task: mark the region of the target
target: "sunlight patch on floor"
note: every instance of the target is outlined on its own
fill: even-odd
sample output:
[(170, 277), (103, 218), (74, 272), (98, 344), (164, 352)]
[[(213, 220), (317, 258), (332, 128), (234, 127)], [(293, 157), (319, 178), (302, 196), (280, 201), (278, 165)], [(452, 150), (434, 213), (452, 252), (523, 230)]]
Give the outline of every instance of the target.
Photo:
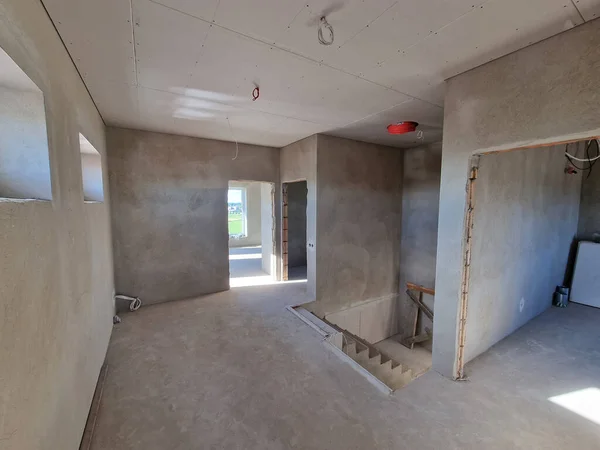
[(230, 254), (229, 256), (229, 260), (243, 260), (256, 259), (260, 259), (262, 258), (262, 254)]
[(596, 388), (587, 388), (552, 397), (549, 398), (550, 401), (569, 410), (570, 411), (595, 423), (600, 425), (600, 389)]

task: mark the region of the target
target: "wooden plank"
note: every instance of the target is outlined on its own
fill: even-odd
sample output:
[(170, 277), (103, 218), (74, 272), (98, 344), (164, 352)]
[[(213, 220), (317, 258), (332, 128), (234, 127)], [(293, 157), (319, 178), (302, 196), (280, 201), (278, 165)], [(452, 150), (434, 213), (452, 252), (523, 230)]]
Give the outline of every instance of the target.
[(428, 288), (412, 283), (407, 283), (407, 289), (414, 290), (420, 292), (421, 292), (434, 296), (435, 294), (435, 290), (430, 288)]
[(424, 342), (432, 338), (432, 335), (428, 333), (423, 334), (412, 337), (406, 338), (408, 339), (403, 340), (404, 345), (407, 346), (412, 346), (416, 343)]
[(433, 321), (433, 311), (424, 303), (419, 299), (415, 298), (411, 291), (407, 289), (406, 293), (409, 297), (419, 308), (422, 311), (429, 317), (429, 319)]

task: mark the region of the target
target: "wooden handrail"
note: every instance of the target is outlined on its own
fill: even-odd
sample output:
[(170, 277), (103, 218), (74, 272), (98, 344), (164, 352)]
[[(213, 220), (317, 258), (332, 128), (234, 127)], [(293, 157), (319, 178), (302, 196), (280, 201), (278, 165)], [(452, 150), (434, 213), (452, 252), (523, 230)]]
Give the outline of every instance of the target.
[(413, 290), (434, 296), (435, 294), (435, 290), (430, 288), (423, 287), (423, 286), (412, 283), (407, 283), (407, 289), (412, 290)]

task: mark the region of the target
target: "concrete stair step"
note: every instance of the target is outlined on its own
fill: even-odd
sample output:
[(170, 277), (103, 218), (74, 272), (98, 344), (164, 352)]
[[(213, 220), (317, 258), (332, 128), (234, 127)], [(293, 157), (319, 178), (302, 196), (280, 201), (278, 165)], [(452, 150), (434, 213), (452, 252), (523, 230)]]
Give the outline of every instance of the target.
[(415, 378), (411, 370), (404, 367), (398, 362), (384, 355), (372, 345), (367, 345), (363, 341), (359, 340), (345, 330), (341, 330), (344, 334), (342, 351), (377, 378), (393, 390), (400, 388), (407, 384)]
[(402, 371), (397, 371), (393, 375), (388, 386), (395, 390), (400, 388), (411, 382), (414, 378), (413, 371), (409, 369)]
[(345, 353), (353, 359), (355, 359), (356, 355), (357, 355), (356, 342), (352, 341), (344, 345), (343, 349), (344, 353)]

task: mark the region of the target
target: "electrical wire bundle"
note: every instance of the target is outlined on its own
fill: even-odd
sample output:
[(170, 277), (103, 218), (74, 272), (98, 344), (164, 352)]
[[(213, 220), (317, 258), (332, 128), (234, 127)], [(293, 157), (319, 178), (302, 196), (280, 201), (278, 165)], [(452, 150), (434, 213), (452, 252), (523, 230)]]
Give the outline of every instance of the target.
[[(569, 153), (568, 152), (568, 144), (566, 145), (565, 150), (565, 156), (571, 165), (576, 169), (582, 171), (588, 171), (587, 178), (591, 175), (593, 168), (596, 163), (600, 158), (600, 145), (597, 139), (592, 139), (587, 143), (585, 151), (585, 158), (580, 158)], [(595, 156), (591, 157), (589, 152), (593, 144), (595, 148), (594, 151)], [(587, 166), (579, 167), (575, 162), (587, 163)]]

